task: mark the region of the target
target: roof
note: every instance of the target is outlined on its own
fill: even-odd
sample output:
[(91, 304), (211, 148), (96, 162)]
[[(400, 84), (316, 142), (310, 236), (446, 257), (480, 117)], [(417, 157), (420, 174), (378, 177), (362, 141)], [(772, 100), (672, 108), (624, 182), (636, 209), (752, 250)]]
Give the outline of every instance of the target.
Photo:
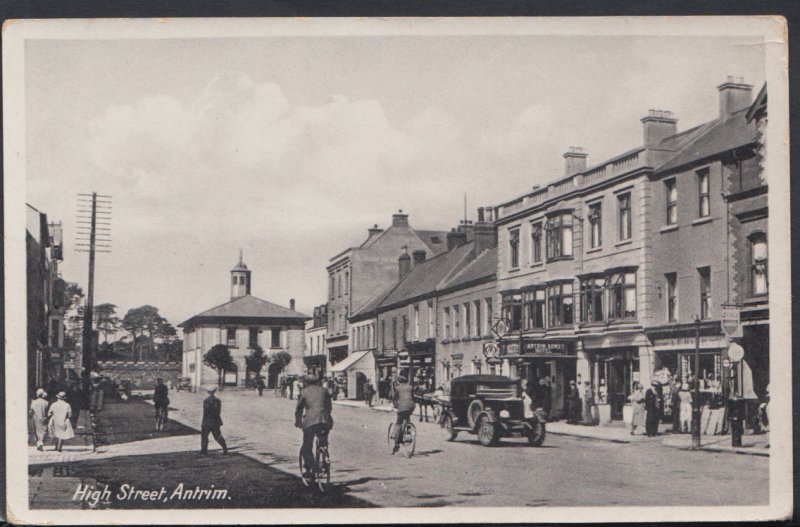
[(397, 283), (392, 283), (359, 307), (355, 311), (348, 319), (351, 320), (356, 321), (373, 312), (378, 308), (389, 293), (396, 287)]
[(468, 263), (467, 259), (474, 247), (474, 242), (468, 242), (449, 251), (436, 256), (412, 267), (409, 273), (401, 280), (380, 305), (382, 307), (394, 305), (435, 291), (441, 283), (457, 272)]
[(752, 121), (755, 118), (767, 113), (767, 94), (766, 81), (748, 110), (746, 116), (748, 122)]
[(440, 289), (450, 289), (483, 279), (492, 279), (496, 277), (498, 262), (498, 247), (496, 245), (480, 253), (475, 259), (462, 268), (441, 285)]
[(360, 351), (354, 352), (347, 357), (343, 360), (331, 366), (330, 371), (333, 372), (339, 372), (344, 371), (358, 362), (363, 358), (369, 353), (371, 353), (370, 349), (365, 351)]
[(447, 231), (439, 231), (415, 230), (415, 232), (430, 249), (434, 255), (441, 254), (447, 250)]
[(746, 117), (748, 108), (744, 108), (723, 119), (719, 119), (702, 126), (700, 132), (694, 136), (693, 140), (668, 161), (656, 170), (657, 173), (669, 172), (684, 166), (698, 163), (708, 158), (756, 142), (756, 122), (748, 122)]
[(238, 322), (251, 324), (264, 323), (274, 323), (279, 320), (285, 323), (301, 323), (312, 318), (309, 316), (247, 294), (232, 300), (228, 302), (198, 314), (181, 323), (178, 327), (189, 327), (201, 324), (226, 323)]
[(501, 375), (479, 374), (475, 374), (473, 375), (466, 375), (457, 377), (451, 380), (451, 386), (457, 383), (470, 382), (493, 383), (510, 383), (515, 382), (514, 380)]

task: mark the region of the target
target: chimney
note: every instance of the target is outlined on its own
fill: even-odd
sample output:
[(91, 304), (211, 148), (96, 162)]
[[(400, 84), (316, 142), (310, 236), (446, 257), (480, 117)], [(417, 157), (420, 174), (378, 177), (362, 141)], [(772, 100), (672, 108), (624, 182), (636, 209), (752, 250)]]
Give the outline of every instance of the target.
[(368, 229), (368, 238), (371, 238), (383, 232), (383, 229), (380, 229), (376, 223), (372, 228)]
[(588, 154), (580, 147), (571, 146), (567, 152), (563, 154), (565, 160), (564, 167), (564, 176), (570, 176), (585, 171), (587, 162), (586, 161)]
[(719, 94), (719, 111), (720, 119), (729, 116), (736, 111), (742, 109), (751, 105), (751, 95), (752, 85), (745, 84), (743, 76), (728, 76), (726, 82), (718, 86)]
[(466, 233), (460, 228), (452, 228), (450, 232), (447, 235), (447, 250), (449, 251), (467, 242)]
[(491, 222), (494, 221), (493, 215), (494, 213), (494, 208), (490, 206), (486, 207), (484, 207), (485, 221)]
[(466, 240), (467, 242), (471, 241), (474, 237), (474, 224), (469, 220), (461, 220), (459, 225), (459, 229), (465, 234)]
[(497, 244), (497, 230), (492, 222), (483, 220), (484, 214), (482, 209), (480, 209), (478, 214), (479, 220), (474, 226), (474, 255), (477, 256), (487, 249), (491, 248)]
[(412, 251), (412, 255), (413, 265), (415, 266), (422, 263), (426, 261), (426, 251), (422, 249)]
[(478, 210), (478, 221), (479, 223), (485, 221), (485, 211), (484, 207), (479, 207)]
[(404, 214), (402, 210), (397, 211), (399, 212), (392, 216), (392, 227), (401, 227), (405, 228), (409, 227), (408, 218), (408, 214)]
[(640, 119), (643, 124), (643, 143), (645, 147), (651, 147), (655, 146), (664, 139), (677, 133), (677, 120), (670, 111), (658, 110), (650, 109), (647, 116)]
[(399, 280), (403, 280), (408, 273), (410, 272), (411, 268), (411, 258), (408, 254), (407, 250), (407, 246), (402, 246), (403, 252), (398, 259)]
[(295, 310), (295, 299), (291, 298), (289, 304), (289, 309), (293, 311)]

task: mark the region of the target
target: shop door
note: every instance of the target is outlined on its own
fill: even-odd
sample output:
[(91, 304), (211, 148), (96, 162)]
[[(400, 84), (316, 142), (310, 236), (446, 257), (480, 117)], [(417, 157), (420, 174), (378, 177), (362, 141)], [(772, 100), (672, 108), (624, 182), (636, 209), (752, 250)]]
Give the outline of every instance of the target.
[(361, 372), (356, 372), (356, 400), (365, 400), (365, 390), (367, 379), (365, 374)]
[(628, 376), (628, 369), (624, 360), (610, 360), (608, 374), (608, 395), (612, 419), (619, 420), (623, 418), (623, 408), (626, 402), (628, 394), (628, 387), (630, 383)]

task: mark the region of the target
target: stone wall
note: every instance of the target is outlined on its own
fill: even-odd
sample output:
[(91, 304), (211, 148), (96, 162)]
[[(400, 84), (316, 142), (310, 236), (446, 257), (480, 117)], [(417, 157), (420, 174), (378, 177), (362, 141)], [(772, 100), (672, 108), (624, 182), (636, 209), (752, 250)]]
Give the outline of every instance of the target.
[(168, 386), (181, 376), (181, 362), (134, 362), (112, 361), (99, 361), (97, 365), (101, 375), (108, 376), (117, 382), (126, 380), (131, 381), (133, 390), (145, 390), (154, 388), (157, 378), (161, 377)]

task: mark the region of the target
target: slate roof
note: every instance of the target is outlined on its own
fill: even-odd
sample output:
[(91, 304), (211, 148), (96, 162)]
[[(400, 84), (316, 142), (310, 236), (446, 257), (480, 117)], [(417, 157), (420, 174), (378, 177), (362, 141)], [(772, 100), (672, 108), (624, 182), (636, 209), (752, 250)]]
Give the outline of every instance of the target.
[(376, 310), (391, 291), (396, 287), (397, 283), (393, 283), (381, 291), (355, 310), (355, 311), (349, 318), (350, 320), (357, 321), (364, 317), (362, 316), (367, 314), (367, 318)]
[(445, 290), (454, 288), (483, 279), (493, 279), (496, 277), (498, 261), (498, 248), (496, 245), (486, 250), (485, 250), (473, 260), (450, 277), (438, 289)]
[(702, 126), (699, 134), (696, 134), (693, 140), (668, 161), (656, 170), (657, 173), (669, 172), (685, 166), (697, 163), (726, 151), (727, 151), (756, 142), (756, 122), (747, 122), (747, 112), (749, 108), (744, 108), (723, 119), (718, 119)]
[(312, 318), (306, 315), (250, 295), (246, 295), (235, 299), (198, 314), (181, 323), (178, 327), (189, 327), (202, 324), (229, 323), (255, 324), (262, 323), (276, 323), (280, 321), (284, 323), (301, 323)]
[(447, 231), (439, 231), (415, 230), (415, 232), (430, 249), (433, 255), (437, 255), (447, 251)]

